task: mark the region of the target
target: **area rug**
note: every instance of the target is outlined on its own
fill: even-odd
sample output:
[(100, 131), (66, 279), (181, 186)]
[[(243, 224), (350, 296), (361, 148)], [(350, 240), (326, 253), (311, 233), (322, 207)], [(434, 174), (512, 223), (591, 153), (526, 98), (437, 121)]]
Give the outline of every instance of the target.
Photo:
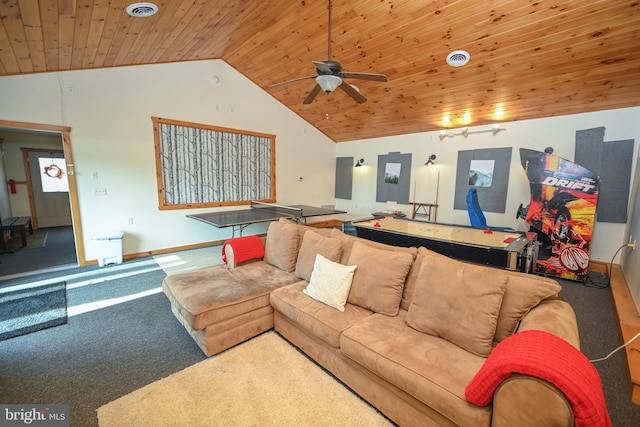
[(23, 247), (22, 244), (22, 240), (20, 234), (18, 233), (7, 240), (5, 244), (8, 252), (14, 252), (20, 250), (42, 248), (46, 246), (48, 236), (48, 232), (40, 230), (35, 230), (33, 234), (26, 233), (27, 241), (27, 245)]
[(65, 281), (34, 286), (30, 284), (0, 287), (0, 340), (4, 340), (18, 336), (67, 323), (67, 307), (66, 284)]
[(271, 331), (179, 372), (142, 388), (99, 408), (97, 412), (100, 427), (147, 426), (313, 426), (392, 426), (392, 423), (288, 343), (275, 332)]

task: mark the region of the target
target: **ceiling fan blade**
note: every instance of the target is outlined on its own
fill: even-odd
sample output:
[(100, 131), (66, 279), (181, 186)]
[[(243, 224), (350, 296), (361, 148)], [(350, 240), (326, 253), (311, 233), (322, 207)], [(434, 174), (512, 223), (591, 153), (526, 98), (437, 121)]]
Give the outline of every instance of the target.
[(366, 73), (348, 72), (343, 72), (338, 75), (344, 78), (350, 78), (364, 80), (383, 82), (387, 82), (388, 80), (385, 74)]
[(315, 66), (317, 70), (320, 74), (333, 74), (333, 72), (329, 66), (329, 65), (324, 62), (315, 61), (311, 61)]
[(321, 88), (317, 83), (315, 86), (305, 99), (302, 104), (308, 104), (312, 103), (315, 98), (322, 89)]
[(310, 79), (314, 79), (318, 76), (305, 76), (307, 77), (302, 77), (286, 81), (274, 84), (269, 87), (270, 88), (274, 88), (279, 87), (283, 85), (299, 81), (304, 80)]
[(343, 81), (341, 85), (339, 87), (354, 99), (357, 103), (361, 104), (365, 102), (367, 98), (363, 96), (360, 92), (355, 89), (349, 84), (347, 82)]

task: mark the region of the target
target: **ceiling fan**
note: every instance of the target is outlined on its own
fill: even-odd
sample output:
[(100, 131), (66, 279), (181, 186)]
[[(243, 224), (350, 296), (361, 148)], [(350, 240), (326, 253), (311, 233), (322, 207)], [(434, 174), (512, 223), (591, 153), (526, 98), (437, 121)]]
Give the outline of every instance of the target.
[(383, 82), (388, 82), (387, 78), (384, 74), (347, 72), (342, 72), (342, 65), (338, 62), (331, 59), (331, 0), (328, 0), (328, 59), (324, 61), (311, 61), (315, 66), (317, 75), (297, 78), (272, 85), (270, 88), (275, 88), (287, 84), (308, 79), (315, 79), (316, 84), (303, 102), (303, 104), (311, 104), (320, 91), (330, 93), (339, 87), (360, 104), (365, 102), (367, 98), (361, 94), (357, 88), (343, 80), (346, 78)]

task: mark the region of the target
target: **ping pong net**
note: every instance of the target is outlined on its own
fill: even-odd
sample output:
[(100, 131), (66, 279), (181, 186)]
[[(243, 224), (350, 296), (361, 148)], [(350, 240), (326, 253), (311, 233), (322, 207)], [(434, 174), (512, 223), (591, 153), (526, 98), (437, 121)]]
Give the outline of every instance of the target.
[(288, 206), (280, 205), (272, 203), (268, 203), (255, 201), (251, 201), (251, 209), (263, 209), (271, 213), (279, 214), (288, 216), (296, 218), (301, 218), (303, 214), (302, 209)]

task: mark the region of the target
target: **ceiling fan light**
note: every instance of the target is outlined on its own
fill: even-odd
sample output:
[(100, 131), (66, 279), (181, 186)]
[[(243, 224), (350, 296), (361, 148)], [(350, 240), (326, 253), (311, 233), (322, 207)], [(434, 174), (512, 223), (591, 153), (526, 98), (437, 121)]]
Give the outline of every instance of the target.
[(336, 88), (342, 84), (342, 79), (339, 77), (331, 75), (321, 75), (316, 77), (316, 81), (319, 86), (327, 93), (333, 92)]

